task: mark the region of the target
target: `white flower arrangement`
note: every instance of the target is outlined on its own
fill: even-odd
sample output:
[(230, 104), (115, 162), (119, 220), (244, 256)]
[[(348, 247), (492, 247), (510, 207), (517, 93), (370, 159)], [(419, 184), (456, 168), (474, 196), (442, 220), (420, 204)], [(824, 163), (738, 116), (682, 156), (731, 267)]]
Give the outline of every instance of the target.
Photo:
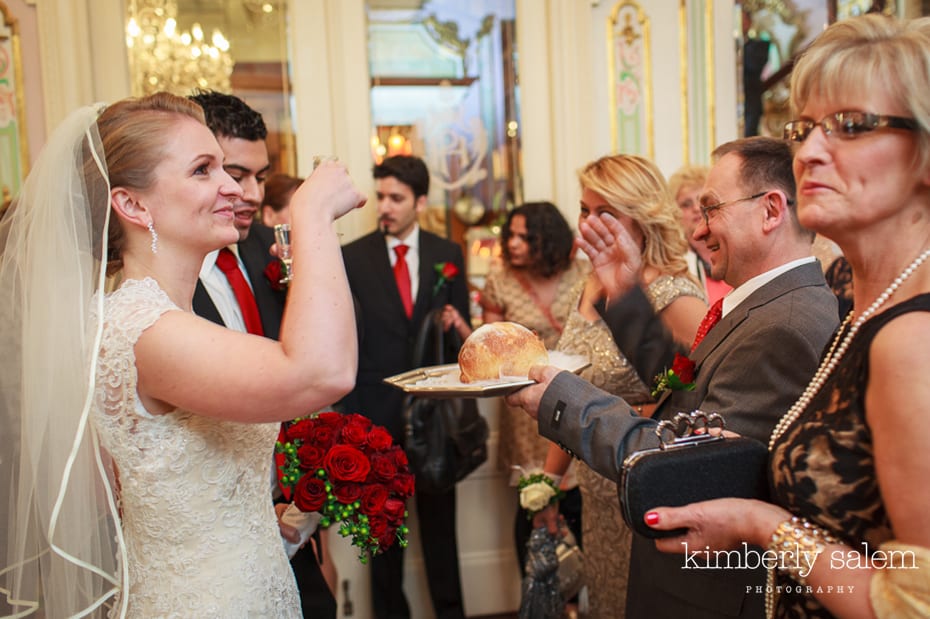
[(517, 485), (520, 491), (520, 504), (522, 508), (528, 511), (530, 517), (546, 508), (550, 504), (560, 500), (564, 495), (553, 479), (543, 473), (536, 473), (521, 477)]

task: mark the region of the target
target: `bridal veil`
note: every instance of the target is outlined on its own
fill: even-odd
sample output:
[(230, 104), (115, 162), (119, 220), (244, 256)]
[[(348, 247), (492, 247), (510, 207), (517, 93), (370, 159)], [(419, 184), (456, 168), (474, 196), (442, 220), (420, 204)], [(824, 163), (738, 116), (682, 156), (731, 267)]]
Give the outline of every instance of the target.
[[(100, 105), (74, 111), (52, 134), (18, 196), (0, 222), (0, 396), (0, 511), (0, 616), (25, 617), (41, 609), (47, 617), (102, 616), (117, 590), (126, 583), (125, 559), (118, 559), (122, 544), (118, 510), (105, 456), (100, 452), (90, 417), (100, 340), (109, 212), (109, 188), (105, 159), (96, 124)], [(123, 614), (127, 597), (122, 595), (123, 609), (115, 609), (114, 616)]]

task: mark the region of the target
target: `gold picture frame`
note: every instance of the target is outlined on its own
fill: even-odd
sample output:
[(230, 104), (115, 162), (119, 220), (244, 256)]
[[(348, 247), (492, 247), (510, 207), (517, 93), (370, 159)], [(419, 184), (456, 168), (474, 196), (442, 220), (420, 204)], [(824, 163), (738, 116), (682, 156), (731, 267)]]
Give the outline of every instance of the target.
[(13, 197), (17, 194), (29, 168), (28, 146), (26, 134), (22, 62), (20, 38), (18, 22), (7, 5), (0, 0), (0, 72), (0, 191), (2, 195), (0, 214), (6, 209)]

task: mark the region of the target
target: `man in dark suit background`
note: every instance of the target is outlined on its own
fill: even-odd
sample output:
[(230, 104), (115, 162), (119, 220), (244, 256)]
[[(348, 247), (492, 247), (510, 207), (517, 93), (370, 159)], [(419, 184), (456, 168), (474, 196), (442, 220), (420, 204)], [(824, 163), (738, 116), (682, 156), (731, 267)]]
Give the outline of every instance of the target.
[[(381, 382), (384, 378), (413, 368), (413, 343), (427, 312), (451, 304), (470, 323), (468, 296), (462, 251), (458, 245), (420, 229), (416, 218), (428, 205), (429, 173), (422, 159), (409, 156), (394, 156), (374, 167), (379, 229), (345, 246), (344, 259), (350, 286), (356, 299), (356, 309), (359, 326), (359, 371), (355, 389), (344, 400), (345, 410), (365, 415), (389, 430), (396, 441), (403, 445), (404, 427), (402, 415), (403, 392)], [(417, 491), (415, 497), (426, 572), (435, 613), (438, 619), (464, 619), (455, 528), (455, 488), (443, 493), (433, 494)], [(379, 619), (410, 618), (410, 611), (403, 589), (403, 549), (397, 546), (372, 559), (372, 596), (375, 616)], [(460, 275), (440, 285), (436, 266), (446, 262), (454, 264)], [(407, 290), (401, 292), (399, 280)], [(405, 275), (396, 275), (404, 267)]]
[[(239, 243), (211, 252), (205, 258), (193, 299), (193, 313), (230, 328), (278, 339), (286, 295), (282, 286), (265, 275), (266, 266), (277, 260), (268, 252), (275, 238), (271, 229), (256, 222), (255, 216), (264, 199), (264, 185), (270, 166), (266, 143), (267, 129), (261, 115), (236, 96), (210, 91), (189, 97), (203, 108), (207, 124), (216, 137), (224, 153), (224, 170), (242, 186), (243, 195), (234, 205), (234, 224), (239, 233)], [(306, 544), (291, 560), (301, 598), (302, 611), (305, 617), (336, 619), (337, 602), (324, 579), (311, 544)], [(243, 284), (251, 289), (261, 326), (253, 324), (242, 308), (229, 278), (220, 263), (228, 270), (235, 269)], [(282, 525), (282, 534), (289, 528)], [(277, 506), (279, 518), (282, 510)]]
[[(838, 325), (836, 302), (811, 251), (813, 234), (799, 226), (795, 211), (795, 189), (789, 144), (772, 138), (756, 137), (724, 144), (715, 151), (716, 160), (701, 194), (702, 221), (693, 237), (708, 244), (713, 277), (726, 280), (735, 289), (722, 300), (721, 317), (689, 353), (695, 367), (695, 390), (667, 390), (660, 398), (652, 419), (637, 416), (630, 406), (573, 375), (550, 368), (530, 372), (540, 383), (508, 397), (509, 403), (523, 407), (538, 420), (540, 434), (562, 445), (604, 476), (619, 481), (623, 459), (637, 450), (659, 446), (654, 430), (658, 422), (695, 409), (722, 414), (729, 430), (767, 443), (773, 427), (803, 391), (817, 367), (823, 348)], [(765, 584), (765, 570), (720, 569), (710, 570), (684, 569), (683, 556), (658, 553), (652, 540), (633, 534), (627, 618), (759, 617), (763, 615), (764, 597), (753, 588)], [(670, 338), (641, 290), (634, 285), (639, 250), (618, 222), (589, 218), (582, 228), (586, 250), (611, 302), (599, 308), (619, 347), (648, 385), (653, 384), (656, 374), (671, 366), (674, 352), (689, 352)], [(682, 483), (687, 483), (687, 472), (682, 471)]]

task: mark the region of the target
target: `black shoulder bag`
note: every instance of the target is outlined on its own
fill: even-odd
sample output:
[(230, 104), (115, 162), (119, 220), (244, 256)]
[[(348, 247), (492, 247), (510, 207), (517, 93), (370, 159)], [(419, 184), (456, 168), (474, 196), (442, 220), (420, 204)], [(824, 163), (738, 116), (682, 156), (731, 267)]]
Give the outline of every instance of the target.
[[(429, 493), (439, 493), (447, 491), (486, 461), (489, 429), (486, 420), (479, 414), (475, 399), (448, 398), (440, 399), (421, 398), (409, 395), (404, 400), (403, 412), (405, 425), (405, 448), (411, 470), (415, 475), (417, 490)], [(450, 363), (446, 360), (440, 309), (430, 312), (424, 320), (417, 337), (413, 355), (415, 367), (421, 367), (424, 363), (427, 341), (435, 343), (435, 360), (437, 364)]]

